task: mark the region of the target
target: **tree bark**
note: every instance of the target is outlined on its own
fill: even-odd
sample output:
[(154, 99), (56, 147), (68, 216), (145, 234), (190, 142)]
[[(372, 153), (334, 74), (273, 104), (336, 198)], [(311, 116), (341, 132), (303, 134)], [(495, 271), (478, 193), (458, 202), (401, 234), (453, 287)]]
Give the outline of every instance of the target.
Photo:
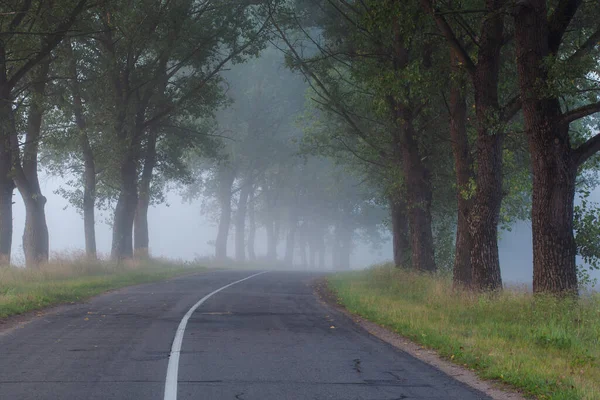
[(547, 58), (553, 53), (550, 44), (550, 30), (548, 25), (546, 1), (540, 0), (531, 0), (518, 6), (515, 14), (517, 61), (520, 89), (523, 102), (523, 110), (532, 163), (533, 181), (532, 207), (533, 255), (533, 292), (545, 292), (561, 294), (570, 293), (577, 294), (578, 289), (576, 269), (576, 255), (577, 249), (573, 233), (573, 211), (577, 171), (578, 165), (570, 144), (569, 123), (563, 121), (559, 99), (540, 93), (539, 83), (548, 81)]
[(504, 16), (499, 10), (505, 4), (505, 0), (489, 0), (490, 15), (483, 22), (477, 66), (473, 76), (477, 126), (477, 159), (476, 190), (469, 218), (469, 230), (473, 241), (471, 251), (471, 262), (473, 287), (479, 290), (494, 291), (502, 288), (502, 283), (499, 259), (497, 231), (502, 199), (502, 159), (504, 132), (503, 127), (498, 121), (500, 117), (500, 107), (498, 99), (498, 88), (500, 64), (500, 52), (503, 42)]
[(4, 94), (0, 100), (0, 206), (0, 265), (9, 265), (11, 258), (13, 223), (12, 207), (13, 203), (14, 182), (11, 176), (11, 165), (12, 155), (10, 143), (11, 133), (14, 127), (10, 98)]
[(246, 258), (245, 234), (246, 220), (248, 205), (248, 199), (253, 186), (252, 179), (249, 173), (242, 183), (235, 219), (235, 256), (237, 261), (241, 263), (245, 262)]
[(42, 195), (37, 171), (40, 134), (44, 109), (43, 103), (45, 95), (45, 89), (51, 60), (47, 56), (39, 65), (33, 77), (34, 81), (31, 86), (31, 102), (28, 112), (27, 131), (21, 160), (20, 153), (20, 146), (16, 130), (12, 132), (11, 139), (14, 181), (23, 199), (26, 211), (25, 227), (23, 235), (23, 248), (27, 268), (37, 268), (48, 261), (49, 253), (49, 237), (45, 214), (46, 198)]
[[(402, 172), (404, 176), (410, 235), (411, 257), (411, 264), (414, 269), (420, 271), (433, 271), (437, 269), (435, 262), (434, 252), (431, 208), (432, 200), (431, 175), (423, 160), (423, 156), (420, 151), (414, 124), (416, 116), (412, 109), (415, 105), (414, 99), (399, 100), (389, 95), (388, 100), (391, 114), (397, 127), (394, 137), (395, 154), (401, 159)], [(409, 66), (410, 55), (403, 38), (398, 20), (396, 20), (394, 25), (393, 62), (395, 70), (401, 71)], [(427, 69), (430, 65), (430, 49), (423, 49), (423, 63)]]
[(458, 288), (469, 288), (472, 283), (471, 253), (472, 247), (472, 239), (470, 234), (468, 218), (472, 203), (470, 188), (473, 177), (472, 160), (470, 152), (466, 125), (467, 121), (466, 84), (464, 77), (464, 73), (460, 67), (460, 61), (454, 51), (451, 51), (453, 78), (450, 89), (450, 133), (454, 162), (457, 192), (457, 219), (455, 253), (453, 268), (453, 287)]
[(223, 261), (227, 259), (227, 244), (231, 220), (231, 208), (232, 186), (235, 179), (235, 173), (230, 166), (222, 166), (218, 172), (218, 199), (221, 211), (219, 222), (217, 237), (215, 243), (215, 258), (220, 261)]
[(390, 196), (391, 225), (392, 229), (393, 258), (395, 267), (406, 267), (410, 263), (411, 255), (411, 251), (409, 239), (409, 230), (406, 206), (404, 199), (399, 195), (394, 196)]
[(247, 248), (248, 256), (249, 260), (254, 261), (256, 260), (255, 245), (256, 230), (255, 209), (255, 190), (253, 186), (249, 194), (248, 207), (248, 219), (249, 229), (247, 241)]
[(129, 150), (129, 155), (125, 156), (120, 168), (120, 192), (114, 214), (112, 243), (111, 258), (116, 261), (120, 261), (133, 258), (133, 226), (138, 199), (137, 186), (137, 167), (136, 162), (137, 158), (133, 150)]
[(151, 183), (153, 175), (154, 168), (156, 164), (156, 146), (158, 134), (157, 129), (150, 129), (148, 135), (146, 146), (146, 153), (144, 159), (144, 164), (139, 184), (139, 192), (134, 220), (134, 258), (145, 259), (149, 258), (149, 236), (148, 213), (150, 198)]
[(436, 270), (433, 240), (431, 207), (432, 201), (431, 176), (422, 159), (416, 139), (411, 112), (400, 105), (401, 140), (402, 162), (406, 185), (411, 254), (411, 262), (413, 269), (420, 271), (427, 271), (431, 272)]
[(83, 205), (84, 233), (86, 253), (87, 258), (93, 260), (97, 259), (97, 253), (95, 229), (95, 209), (96, 187), (96, 173), (95, 158), (90, 143), (87, 131), (87, 125), (84, 113), (78, 76), (77, 65), (72, 49), (71, 41), (67, 37), (66, 42), (67, 57), (69, 58), (69, 70), (71, 81), (71, 88), (73, 99), (73, 110), (75, 119), (79, 132), (79, 141), (84, 163), (84, 170), (82, 175), (84, 193), (83, 194)]

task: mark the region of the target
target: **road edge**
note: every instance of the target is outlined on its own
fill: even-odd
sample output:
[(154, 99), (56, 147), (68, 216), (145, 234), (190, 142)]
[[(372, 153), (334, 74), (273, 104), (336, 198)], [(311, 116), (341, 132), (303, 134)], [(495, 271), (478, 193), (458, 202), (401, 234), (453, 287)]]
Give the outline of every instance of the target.
[(0, 318), (0, 338), (17, 330), (42, 317), (53, 315), (79, 305), (87, 303), (95, 298), (109, 294), (129, 289), (135, 287), (142, 287), (148, 285), (152, 285), (161, 282), (165, 282), (198, 274), (203, 274), (208, 272), (220, 270), (207, 268), (206, 270), (191, 272), (175, 276), (162, 280), (151, 282), (138, 283), (118, 288), (112, 288), (92, 296), (83, 298), (78, 301), (68, 302), (56, 304), (22, 313), (8, 316), (4, 318)]
[(525, 400), (524, 395), (513, 388), (500, 382), (484, 380), (477, 376), (475, 371), (451, 362), (441, 356), (434, 350), (425, 348), (409, 339), (349, 311), (339, 302), (337, 296), (329, 287), (326, 278), (319, 278), (312, 281), (313, 292), (320, 303), (327, 307), (332, 308), (348, 317), (356, 324), (370, 334), (400, 350), (434, 367), (454, 379), (468, 386), (485, 394), (495, 400)]

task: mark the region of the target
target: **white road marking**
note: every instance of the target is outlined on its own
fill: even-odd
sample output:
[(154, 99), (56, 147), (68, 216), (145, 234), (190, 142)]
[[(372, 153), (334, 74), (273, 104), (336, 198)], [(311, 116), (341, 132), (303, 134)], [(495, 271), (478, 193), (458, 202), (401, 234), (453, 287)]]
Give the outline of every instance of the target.
[(236, 284), (266, 273), (268, 271), (264, 271), (234, 282), (233, 282), (218, 289), (205, 296), (197, 302), (194, 306), (190, 308), (181, 321), (177, 329), (171, 349), (167, 370), (164, 395), (164, 400), (177, 400), (178, 374), (179, 359), (185, 330), (188, 320), (198, 307), (199, 307), (209, 298), (219, 292)]

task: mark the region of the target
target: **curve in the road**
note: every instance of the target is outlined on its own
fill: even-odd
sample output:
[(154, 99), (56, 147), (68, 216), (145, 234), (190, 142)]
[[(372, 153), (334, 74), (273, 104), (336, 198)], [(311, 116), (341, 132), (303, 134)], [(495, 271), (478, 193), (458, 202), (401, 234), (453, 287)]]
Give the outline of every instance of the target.
[(169, 358), (165, 383), (164, 400), (177, 400), (178, 375), (179, 359), (185, 331), (188, 321), (194, 312), (207, 300), (214, 295), (234, 285), (265, 273), (268, 271), (263, 271), (233, 282), (226, 285), (208, 294), (201, 299), (189, 309), (180, 322), (175, 335)]

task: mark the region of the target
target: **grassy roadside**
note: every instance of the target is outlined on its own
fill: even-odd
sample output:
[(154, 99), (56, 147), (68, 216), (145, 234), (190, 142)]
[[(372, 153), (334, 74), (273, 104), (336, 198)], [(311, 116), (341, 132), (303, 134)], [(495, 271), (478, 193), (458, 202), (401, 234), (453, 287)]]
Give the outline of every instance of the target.
[(399, 333), (426, 347), (434, 349), (442, 356), (473, 369), (483, 378), (502, 381), (519, 389), (533, 398), (558, 400), (575, 399), (600, 399), (600, 295), (588, 296), (578, 301), (535, 297), (523, 291), (509, 290), (496, 296), (453, 293), (449, 278), (426, 276), (383, 266), (365, 271), (336, 274), (329, 278), (329, 287), (348, 310)]
[(0, 267), (0, 318), (11, 316), (60, 304), (81, 301), (106, 291), (132, 285), (159, 281), (186, 274), (206, 270), (204, 266), (178, 264), (165, 261), (155, 260), (142, 263), (116, 264), (105, 262), (91, 262), (83, 260), (53, 261), (39, 270), (29, 270), (7, 267)]

